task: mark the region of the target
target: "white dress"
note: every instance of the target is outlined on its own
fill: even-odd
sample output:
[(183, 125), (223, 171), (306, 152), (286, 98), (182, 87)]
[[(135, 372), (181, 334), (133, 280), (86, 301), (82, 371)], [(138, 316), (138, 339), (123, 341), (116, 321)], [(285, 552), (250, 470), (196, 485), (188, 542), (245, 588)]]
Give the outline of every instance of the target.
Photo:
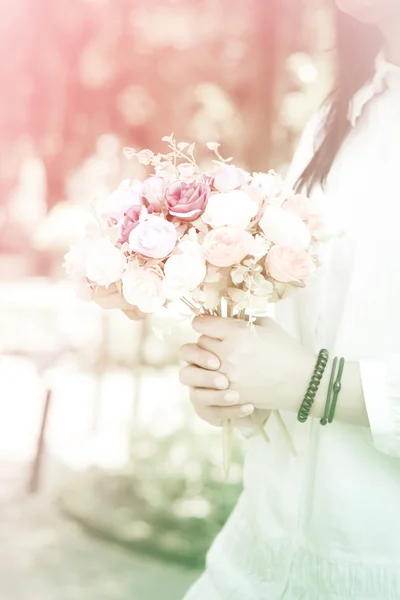
[[(185, 596), (185, 600), (400, 600), (400, 69), (378, 59), (375, 78), (355, 96), (348, 110), (353, 128), (336, 160), (323, 196), (326, 215), (346, 227), (346, 235), (327, 246), (324, 266), (308, 287), (277, 306), (276, 316), (282, 326), (315, 351), (327, 346), (333, 356), (342, 356), (351, 361), (359, 361), (370, 427), (354, 426), (337, 421), (323, 428), (314, 418), (304, 424), (297, 423), (295, 414), (283, 413), (299, 451), (298, 458), (291, 455), (272, 417), (266, 426), (272, 442), (269, 446), (257, 435), (249, 440), (244, 469), (244, 490), (233, 512), (208, 552), (206, 571)], [(313, 151), (316, 124), (315, 119), (306, 130), (294, 161), (291, 176), (295, 178), (308, 161)], [(321, 189), (314, 192), (322, 197)]]

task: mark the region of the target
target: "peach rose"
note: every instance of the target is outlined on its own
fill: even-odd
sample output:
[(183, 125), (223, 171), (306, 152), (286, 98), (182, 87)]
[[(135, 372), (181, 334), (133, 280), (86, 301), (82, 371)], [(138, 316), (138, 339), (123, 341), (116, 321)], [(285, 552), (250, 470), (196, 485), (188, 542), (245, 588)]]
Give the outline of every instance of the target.
[(288, 197), (288, 199), (283, 203), (282, 208), (289, 211), (297, 216), (303, 221), (307, 221), (309, 217), (312, 212), (312, 205), (310, 199), (306, 196), (302, 194), (296, 194)]
[(223, 227), (210, 231), (204, 238), (203, 246), (204, 256), (209, 263), (217, 267), (228, 267), (237, 264), (251, 252), (253, 241), (252, 235), (242, 229), (231, 227)]
[(283, 283), (298, 282), (302, 282), (312, 275), (315, 269), (315, 265), (307, 252), (303, 250), (299, 251), (290, 246), (284, 245), (275, 245), (270, 250), (266, 258), (265, 263), (267, 273), (275, 280)]

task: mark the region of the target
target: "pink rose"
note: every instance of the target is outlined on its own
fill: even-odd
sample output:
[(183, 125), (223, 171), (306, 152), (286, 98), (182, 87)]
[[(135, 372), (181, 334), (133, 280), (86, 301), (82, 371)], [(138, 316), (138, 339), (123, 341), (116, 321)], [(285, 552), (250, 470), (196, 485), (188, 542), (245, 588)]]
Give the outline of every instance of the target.
[(312, 211), (312, 205), (310, 199), (306, 196), (302, 194), (296, 194), (288, 197), (288, 199), (283, 203), (282, 208), (289, 211), (297, 216), (301, 218), (302, 221), (307, 221)]
[(315, 271), (315, 265), (308, 253), (303, 250), (299, 251), (290, 246), (282, 245), (275, 245), (270, 250), (266, 258), (265, 263), (267, 273), (275, 280), (284, 283), (297, 282), (301, 282), (308, 278)]
[(250, 233), (238, 228), (228, 227), (223, 227), (211, 231), (204, 237), (203, 246), (204, 256), (209, 263), (217, 267), (228, 267), (237, 264), (250, 253), (253, 241), (253, 237)]
[(177, 217), (183, 221), (193, 221), (200, 217), (204, 212), (210, 191), (210, 189), (205, 183), (191, 182), (189, 183), (178, 181), (168, 187), (165, 193), (166, 202), (170, 215)]
[(143, 206), (134, 206), (129, 209), (128, 210), (121, 224), (120, 231), (119, 244), (128, 243), (130, 233), (139, 223), (139, 219), (141, 212)]
[[(124, 219), (121, 224), (120, 229), (120, 236), (118, 240), (120, 244), (127, 243), (129, 240), (129, 236), (131, 232), (136, 228), (139, 223), (140, 217), (143, 207), (142, 205), (137, 205), (129, 208), (126, 212)], [(148, 214), (151, 214), (155, 211), (151, 205), (147, 209)]]
[(170, 254), (175, 247), (177, 239), (177, 235), (174, 225), (162, 217), (155, 215), (151, 215), (148, 219), (138, 224), (131, 232), (129, 236), (129, 245), (132, 251), (149, 258), (160, 259), (164, 258)]
[(240, 186), (249, 182), (251, 178), (250, 174), (242, 169), (238, 168), (233, 165), (224, 165), (222, 169), (215, 175), (214, 180), (214, 187), (221, 193), (226, 193), (234, 190), (239, 188)]

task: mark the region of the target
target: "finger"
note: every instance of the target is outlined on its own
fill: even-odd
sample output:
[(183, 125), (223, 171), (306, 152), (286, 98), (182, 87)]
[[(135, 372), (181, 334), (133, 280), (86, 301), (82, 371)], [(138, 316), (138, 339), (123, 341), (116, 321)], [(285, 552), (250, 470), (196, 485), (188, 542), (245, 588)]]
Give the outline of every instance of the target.
[(254, 412), (254, 406), (250, 404), (240, 406), (230, 407), (211, 406), (211, 407), (195, 407), (197, 414), (204, 420), (214, 425), (221, 425), (224, 421), (240, 419), (247, 417)]
[(190, 396), (192, 401), (196, 406), (202, 407), (219, 406), (224, 407), (247, 404), (241, 401), (239, 393), (235, 390), (231, 389), (223, 390), (223, 391), (201, 388), (191, 388)]
[(220, 361), (215, 355), (200, 347), (196, 344), (186, 344), (182, 346), (180, 354), (183, 361), (187, 362), (200, 367), (206, 369), (217, 371), (220, 367)]
[(203, 315), (205, 316), (199, 316), (194, 318), (192, 324), (194, 330), (199, 333), (215, 339), (224, 340), (234, 328), (243, 327), (244, 322), (237, 319), (232, 319)]
[(180, 382), (185, 385), (196, 388), (205, 388), (219, 390), (229, 389), (229, 381), (225, 375), (197, 367), (193, 365), (189, 365), (182, 368), (180, 372)]
[(218, 357), (221, 363), (222, 348), (223, 342), (214, 338), (205, 335), (201, 335), (197, 341), (197, 345), (204, 350), (209, 352)]

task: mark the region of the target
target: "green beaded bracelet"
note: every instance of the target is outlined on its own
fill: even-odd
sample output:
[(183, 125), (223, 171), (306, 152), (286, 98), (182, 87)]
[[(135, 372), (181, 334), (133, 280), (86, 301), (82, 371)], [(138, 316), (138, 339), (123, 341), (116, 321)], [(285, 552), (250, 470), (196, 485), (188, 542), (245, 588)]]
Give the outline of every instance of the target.
[(339, 358), (335, 357), (332, 368), (329, 384), (326, 400), (325, 409), (324, 414), (319, 423), (324, 426), (328, 423), (329, 414), (330, 408), (330, 404), (333, 390), (334, 380), (338, 359)]
[(317, 362), (313, 374), (297, 416), (298, 421), (302, 423), (306, 422), (309, 416), (313, 404), (329, 358), (329, 351), (323, 348), (318, 355)]
[(337, 378), (333, 386), (333, 390), (334, 394), (328, 420), (328, 423), (332, 423), (334, 416), (337, 402), (339, 394), (341, 390), (341, 380), (343, 372), (344, 366), (344, 358), (341, 358), (339, 362), (339, 366)]

